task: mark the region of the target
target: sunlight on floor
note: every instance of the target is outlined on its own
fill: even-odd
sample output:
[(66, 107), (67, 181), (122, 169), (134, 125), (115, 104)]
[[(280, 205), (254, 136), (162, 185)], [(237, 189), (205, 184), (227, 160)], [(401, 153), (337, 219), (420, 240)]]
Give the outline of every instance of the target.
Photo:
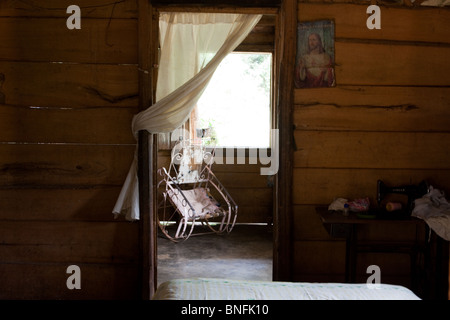
[(272, 280), (272, 233), (267, 225), (236, 225), (231, 233), (226, 235), (219, 235), (211, 234), (191, 237), (184, 242), (174, 243), (162, 237), (158, 237), (158, 256), (157, 275), (158, 285), (165, 281), (173, 279), (200, 277), (207, 278), (217, 278), (257, 280)]

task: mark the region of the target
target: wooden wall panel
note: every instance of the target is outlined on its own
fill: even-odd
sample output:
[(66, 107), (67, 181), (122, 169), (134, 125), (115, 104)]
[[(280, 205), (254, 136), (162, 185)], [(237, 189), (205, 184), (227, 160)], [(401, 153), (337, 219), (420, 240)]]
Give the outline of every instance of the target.
[(302, 131), (298, 130), (295, 134), (295, 139), (298, 150), (294, 154), (295, 166), (303, 167), (364, 168), (386, 168), (409, 169), (449, 169), (450, 163), (442, 155), (442, 151), (450, 148), (450, 133), (397, 132), (360, 132), (356, 134), (352, 132), (328, 131), (324, 132), (312, 131)]
[[(294, 154), (293, 190), (294, 279), (300, 280), (342, 281), (344, 243), (330, 237), (324, 229), (314, 208), (319, 205), (328, 205), (336, 198), (341, 197), (349, 199), (369, 197), (372, 205), (376, 207), (376, 182), (379, 178), (389, 185), (417, 184), (424, 180), (447, 193), (450, 189), (450, 171), (447, 141), (450, 128), (448, 89), (450, 83), (448, 58), (450, 38), (445, 34), (450, 22), (450, 11), (436, 8), (407, 8), (401, 5), (385, 5), (381, 7), (382, 30), (370, 30), (366, 28), (366, 13), (367, 3), (342, 1), (327, 3), (320, 1), (299, 1), (298, 12), (298, 21), (309, 21), (331, 19), (335, 21), (335, 60), (336, 88), (294, 89), (294, 135), (296, 147)], [(384, 281), (410, 286), (409, 259), (407, 255), (379, 254), (358, 255), (358, 281), (366, 281), (364, 266), (368, 264), (381, 264), (383, 269)], [(417, 230), (392, 230), (386, 228), (378, 230), (361, 230), (363, 239), (370, 241), (376, 239), (409, 241), (415, 237)]]
[(350, 199), (355, 198), (368, 197), (374, 202), (376, 198), (377, 186), (377, 180), (381, 179), (388, 185), (418, 184), (423, 180), (427, 180), (435, 187), (447, 192), (450, 191), (450, 187), (448, 184), (450, 177), (450, 170), (437, 170), (425, 169), (419, 170), (397, 169), (382, 169), (336, 168), (295, 168), (293, 178), (294, 184), (293, 188), (294, 192), (293, 197), (294, 204), (306, 204), (315, 205), (324, 204), (328, 205), (336, 198), (341, 197)]
[(295, 267), (293, 270), (293, 278), (298, 281), (303, 281), (312, 275), (316, 274), (323, 278), (336, 278), (337, 276), (339, 282), (344, 282), (345, 260), (345, 241), (338, 240), (340, 241), (294, 241), (293, 247), (294, 252), (300, 252), (303, 254), (296, 254), (293, 259)]
[(0, 75), (4, 80), (0, 91), (4, 97), (2, 103), (13, 105), (51, 107), (57, 107), (61, 108), (68, 107), (137, 106), (138, 84), (137, 78), (138, 72), (137, 67), (133, 65), (72, 64), (68, 63), (44, 63), (22, 62), (0, 61)]
[[(137, 271), (137, 266), (128, 264), (86, 264), (75, 261), (71, 263), (54, 264), (44, 263), (25, 264), (15, 263), (0, 264), (0, 273), (7, 276), (2, 278), (2, 289), (0, 295), (1, 300), (98, 300), (100, 296), (105, 300), (119, 300), (140, 299), (136, 292), (136, 287), (138, 286)], [(67, 278), (71, 275), (67, 273), (67, 267), (72, 264), (76, 264), (80, 267), (81, 275), (81, 290), (73, 289), (69, 290), (66, 285)]]
[(118, 1), (102, 0), (77, 0), (75, 4), (72, 0), (46, 0), (45, 2), (37, 0), (22, 1), (12, 0), (2, 0), (0, 4), (0, 17), (43, 17), (66, 18), (70, 15), (66, 13), (67, 7), (74, 4), (78, 5), (81, 10), (81, 17), (100, 18), (137, 18), (137, 2), (134, 0), (122, 0)]
[[(294, 94), (296, 105), (310, 106), (319, 105), (332, 105), (343, 109), (346, 107), (359, 107), (387, 109), (391, 107), (393, 110), (402, 107), (407, 111), (409, 109), (415, 109), (424, 110), (422, 117), (429, 113), (438, 110), (444, 112), (450, 104), (446, 98), (449, 93), (448, 88), (444, 87), (405, 87), (385, 86), (381, 85), (377, 86), (354, 86), (338, 85), (340, 86), (329, 88), (314, 88), (314, 90), (295, 90)], [(349, 121), (349, 125), (355, 123)]]
[(366, 10), (369, 4), (366, 0), (359, 4), (347, 3), (335, 3), (338, 1), (323, 3), (308, 3), (304, 1), (300, 1), (298, 8), (298, 21), (308, 21), (333, 19), (335, 23), (335, 35), (337, 40), (350, 39), (357, 39), (368, 42), (367, 40), (395, 41), (408, 42), (417, 42), (417, 44), (428, 43), (450, 43), (450, 39), (446, 31), (450, 26), (450, 13), (448, 10), (425, 7), (410, 9), (399, 7), (382, 6), (381, 12), (382, 20), (382, 28), (378, 30), (371, 30), (366, 27), (366, 21), (368, 17)]
[[(0, 239), (0, 265), (1, 299), (125, 299), (138, 298), (138, 224), (114, 218), (112, 211), (133, 158), (136, 142), (131, 132), (131, 119), (138, 109), (137, 27), (137, 2), (132, 0), (113, 2), (104, 0), (76, 1), (81, 8), (81, 30), (70, 30), (66, 28), (67, 7), (75, 3), (68, 1), (14, 1), (0, 1), (0, 81)], [(66, 285), (67, 277), (66, 269), (71, 263), (81, 268), (82, 290), (69, 290)]]
[(0, 231), (2, 235), (2, 246), (0, 246), (0, 256), (5, 257), (2, 263), (69, 263), (75, 261), (82, 261), (86, 263), (137, 263), (138, 245), (136, 234), (137, 223), (93, 222), (51, 221), (41, 221), (31, 220), (22, 222), (12, 221), (3, 221), (0, 225)]
[(346, 85), (379, 85), (402, 86), (450, 86), (450, 68), (447, 57), (450, 55), (450, 47), (442, 46), (419, 46), (399, 44), (364, 43), (348, 42), (342, 42), (336, 41), (335, 45), (336, 55), (336, 80), (339, 84)]
[[(308, 204), (295, 204), (293, 207), (292, 219), (293, 227), (293, 241), (328, 241), (333, 240), (326, 231), (324, 227), (319, 218), (314, 205)], [(293, 200), (297, 202), (299, 200)], [(297, 195), (299, 193), (294, 193)]]
[(449, 131), (450, 102), (447, 98), (450, 93), (450, 89), (446, 87), (408, 87), (362, 86), (340, 86), (335, 88), (324, 88), (312, 90), (296, 90), (295, 95), (294, 124), (298, 130), (343, 131), (369, 131), (410, 132), (419, 131), (430, 132)]
[(63, 15), (61, 19), (53, 18), (0, 18), (0, 41), (2, 45), (0, 49), (0, 59), (5, 60), (38, 61), (93, 63), (114, 63), (131, 64), (137, 62), (137, 33), (133, 32), (137, 29), (137, 21), (133, 19), (94, 19), (82, 17), (82, 29), (71, 30), (66, 27), (66, 19)]
[(88, 188), (62, 186), (59, 188), (46, 185), (34, 188), (24, 188), (26, 187), (15, 188), (8, 186), (3, 186), (0, 191), (2, 201), (0, 201), (0, 220), (29, 221), (99, 221), (110, 222), (114, 221), (112, 211), (114, 205), (120, 192), (122, 186), (92, 186)]
[(106, 145), (102, 146), (94, 145), (22, 144), (0, 144), (0, 157), (2, 161), (0, 165), (1, 186), (7, 187), (34, 186), (70, 186), (74, 187), (78, 186), (115, 185), (120, 185), (124, 182), (127, 172), (126, 168), (130, 167), (135, 147), (130, 145), (122, 146)]
[(259, 22), (255, 27), (243, 41), (242, 43), (238, 45), (235, 51), (266, 52), (273, 52), (275, 43), (275, 15), (263, 15)]
[(52, 143), (80, 143), (103, 144), (135, 144), (136, 142), (131, 131), (131, 121), (133, 116), (138, 110), (134, 107), (119, 107), (121, 108), (107, 107), (77, 108), (46, 108), (5, 105), (0, 105), (0, 125), (2, 128), (1, 142), (22, 142), (37, 143), (41, 142)]

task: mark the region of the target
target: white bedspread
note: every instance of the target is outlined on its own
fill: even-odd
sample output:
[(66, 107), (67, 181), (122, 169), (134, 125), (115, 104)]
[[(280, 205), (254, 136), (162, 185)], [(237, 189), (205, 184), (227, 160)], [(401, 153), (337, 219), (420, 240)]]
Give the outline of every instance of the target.
[(165, 282), (160, 285), (152, 299), (155, 300), (420, 300), (420, 298), (407, 288), (402, 286), (386, 284), (379, 284), (378, 288), (370, 287), (364, 283), (353, 284), (345, 283), (317, 283), (295, 282), (252, 281), (217, 279), (199, 278), (191, 279), (178, 279)]

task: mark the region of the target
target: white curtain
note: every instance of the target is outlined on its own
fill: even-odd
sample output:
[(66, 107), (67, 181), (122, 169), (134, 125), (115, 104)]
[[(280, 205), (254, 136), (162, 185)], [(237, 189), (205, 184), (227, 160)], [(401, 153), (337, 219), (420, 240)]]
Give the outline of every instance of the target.
[[(133, 117), (132, 131), (136, 139), (139, 130), (146, 130), (151, 133), (159, 133), (172, 132), (183, 124), (188, 118), (220, 62), (241, 43), (258, 22), (262, 15), (198, 13), (160, 13), (160, 36), (161, 56), (159, 65), (156, 98), (156, 103)], [(124, 214), (128, 220), (139, 220), (139, 207), (137, 165), (137, 149), (132, 164), (113, 210), (114, 215)]]

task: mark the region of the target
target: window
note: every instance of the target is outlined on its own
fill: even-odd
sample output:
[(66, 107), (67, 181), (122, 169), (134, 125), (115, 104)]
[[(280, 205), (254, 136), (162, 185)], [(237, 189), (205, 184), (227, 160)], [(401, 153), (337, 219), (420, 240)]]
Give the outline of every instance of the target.
[(271, 111), (271, 96), (272, 53), (244, 53), (240, 52), (230, 54), (225, 58), (217, 69), (208, 86), (191, 115), (191, 129), (208, 129), (214, 142), (217, 147), (229, 147), (242, 148), (247, 147), (266, 148), (270, 147)]

